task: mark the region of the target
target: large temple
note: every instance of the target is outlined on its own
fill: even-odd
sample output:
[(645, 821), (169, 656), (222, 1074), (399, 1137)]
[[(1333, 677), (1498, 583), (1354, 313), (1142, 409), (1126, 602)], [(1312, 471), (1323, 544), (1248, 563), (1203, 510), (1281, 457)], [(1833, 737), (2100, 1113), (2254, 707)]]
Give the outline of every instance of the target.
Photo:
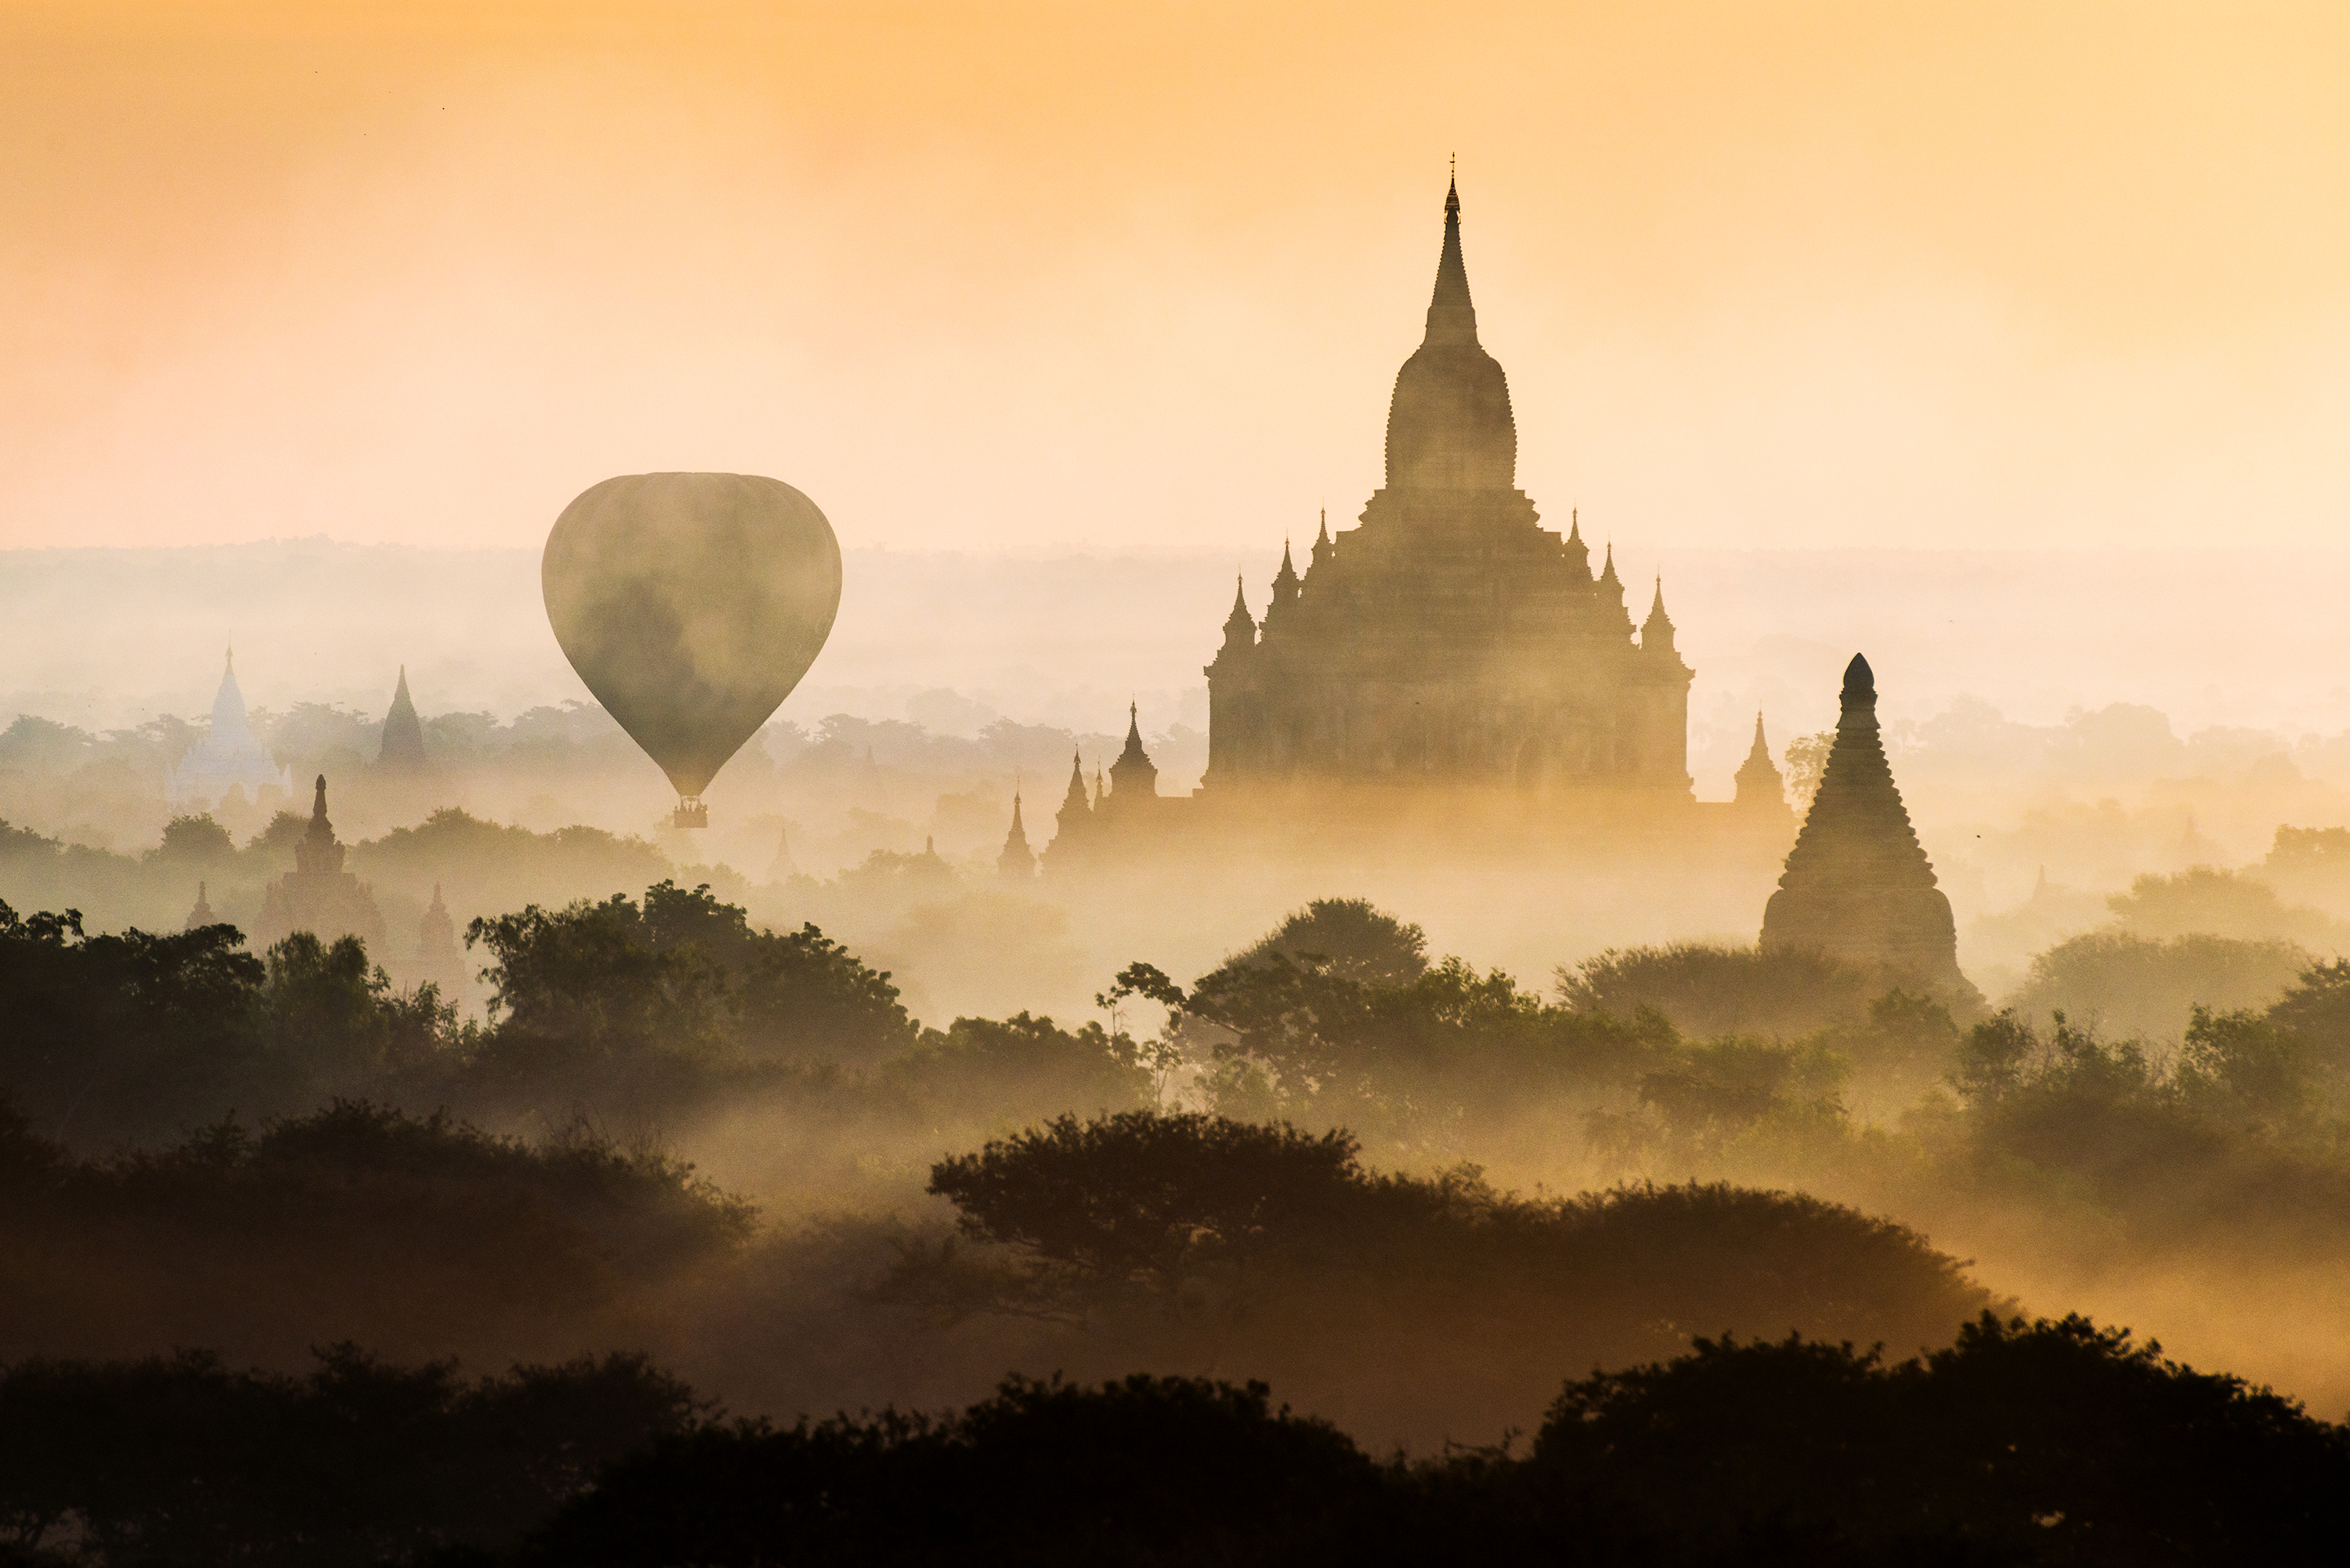
[(1211, 747), (1202, 787), (1211, 794), (1295, 781), (1437, 781), (1502, 785), (1545, 795), (1601, 789), (1688, 802), (1687, 697), (1693, 672), (1676, 651), (1659, 587), (1637, 638), (1610, 550), (1596, 577), (1578, 525), (1562, 535), (1542, 526), (1534, 504), (1516, 484), (1517, 437), (1504, 371), (1480, 343), (1462, 254), (1458, 186), (1447, 192), (1441, 254), (1422, 341), (1397, 375), (1386, 433), (1386, 478), (1353, 527), (1332, 537), (1325, 523), (1302, 576), (1286, 551), (1261, 625), (1238, 594), (1217, 657), (1208, 667)]
[(1505, 372), (1481, 343), (1464, 263), (1457, 183), (1445, 197), (1440, 254), (1422, 340), (1397, 375), (1387, 423), (1385, 479), (1351, 527), (1332, 535), (1325, 516), (1302, 574), (1286, 546), (1260, 621), (1240, 587), (1207, 674), (1210, 701), (1209, 761), (1192, 797), (1160, 797), (1135, 713), (1109, 778), (1076, 761), (1044, 862), (1049, 874), (1124, 860), (1153, 845), (1180, 845), (1194, 827), (1227, 841), (1254, 826), (1326, 833), (1338, 824), (1375, 832), (1392, 806), (1421, 824), (1465, 821), (1569, 837), (1596, 822), (1645, 825), (1634, 836), (1579, 834), (1579, 850), (1694, 830), (1762, 843), (1773, 861), (1794, 827), (1758, 725), (1755, 751), (1739, 774), (1736, 803), (1696, 803), (1686, 754), (1691, 668), (1681, 659), (1659, 582), (1636, 629), (1610, 545), (1596, 574), (1576, 518), (1565, 535), (1543, 526), (1534, 504), (1516, 483), (1517, 437)]

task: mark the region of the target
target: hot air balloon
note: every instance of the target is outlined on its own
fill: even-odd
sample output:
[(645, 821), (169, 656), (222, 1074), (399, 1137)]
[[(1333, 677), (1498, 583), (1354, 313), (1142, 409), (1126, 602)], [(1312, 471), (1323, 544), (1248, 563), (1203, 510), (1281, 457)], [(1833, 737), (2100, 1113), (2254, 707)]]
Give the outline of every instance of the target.
[(772, 478), (723, 473), (652, 473), (609, 478), (580, 493), (556, 520), (542, 558), (542, 587), (548, 619), (564, 653), (595, 697), (667, 775), (681, 798), (671, 822), (679, 827), (708, 826), (702, 790), (796, 686), (824, 645), (837, 613), (843, 578), (838, 544), (822, 512), (802, 492)]

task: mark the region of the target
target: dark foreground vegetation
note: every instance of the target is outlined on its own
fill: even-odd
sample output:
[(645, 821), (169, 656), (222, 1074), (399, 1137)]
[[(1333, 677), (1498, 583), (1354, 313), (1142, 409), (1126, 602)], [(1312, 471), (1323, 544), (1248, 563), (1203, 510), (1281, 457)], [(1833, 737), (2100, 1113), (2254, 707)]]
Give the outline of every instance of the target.
[[(2182, 1370), (2078, 1319), (2028, 1324), (1949, 1250), (1951, 1233), (2027, 1238), (2019, 1254), (2226, 1282), (2251, 1297), (2303, 1271), (2260, 1320), (2322, 1338), (2338, 1314), (2350, 1198), (2350, 963), (2307, 961), (2259, 1005), (2192, 1006), (2175, 1042), (2107, 1031), (2071, 1012), (1976, 1013), (1818, 957), (1691, 947), (1603, 955), (1545, 996), (1429, 951), (1419, 930), (1355, 900), (1315, 904), (1188, 986), (1138, 961), (1102, 992), (1104, 1026), (1020, 1015), (920, 1027), (886, 975), (811, 927), (774, 933), (708, 891), (665, 883), (626, 896), (476, 921), (469, 935), (496, 1005), (464, 1022), (429, 987), (398, 991), (357, 942), (296, 935), (255, 956), (234, 929), (90, 934), (72, 913), (0, 917), (0, 1440), (15, 1549), (99, 1561), (713, 1563), (966, 1558), (1040, 1562), (1417, 1561), (1514, 1552), (1589, 1563), (2298, 1562), (2339, 1519), (2343, 1434), (2268, 1394)], [(2203, 962), (2242, 969), (2243, 952), (2171, 936), (2073, 947), (2036, 976), (2053, 996), (2166, 962), (2191, 1007)], [(920, 1410), (791, 1427), (720, 1419), (685, 1384), (746, 1411)], [(108, 1468), (89, 1433), (151, 1433)]]
[(2268, 1392), (2186, 1368), (2082, 1318), (2028, 1323), (1982, 1314), (1945, 1350), (1899, 1363), (1837, 1343), (1699, 1341), (1689, 1355), (1566, 1383), (1530, 1442), (1412, 1459), (1373, 1458), (1330, 1424), (1274, 1407), (1265, 1385), (1138, 1375), (1091, 1386), (1014, 1378), (962, 1414), (842, 1417), (789, 1426), (721, 1418), (642, 1361), (619, 1356), (468, 1383), (445, 1365), (394, 1369), (340, 1347), (305, 1379), (229, 1373), (204, 1357), (104, 1365), (29, 1362), (0, 1371), (0, 1558), (27, 1564), (501, 1563), (587, 1568), (758, 1568), (794, 1563), (1221, 1564), (1534, 1560), (1596, 1564), (2295, 1564), (2334, 1561), (2350, 1521), (2350, 1435)]

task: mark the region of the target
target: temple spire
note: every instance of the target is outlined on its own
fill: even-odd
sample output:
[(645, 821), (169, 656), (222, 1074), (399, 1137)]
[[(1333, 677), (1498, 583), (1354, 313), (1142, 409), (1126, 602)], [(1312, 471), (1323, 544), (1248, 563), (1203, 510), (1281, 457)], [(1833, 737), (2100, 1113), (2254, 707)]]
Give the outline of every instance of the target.
[(1570, 510), (1570, 532), (1563, 545), (1563, 552), (1577, 582), (1587, 586), (1591, 580), (1587, 545), (1581, 537), (1579, 530), (1579, 511)]
[(1425, 344), (1473, 344), (1477, 341), (1475, 315), (1467, 281), (1460, 235), (1460, 204), (1456, 180), (1449, 185), (1445, 205), (1445, 231), (1430, 307), (1427, 314)]
[(1734, 805), (1743, 809), (1767, 812), (1782, 821), (1789, 815), (1783, 776), (1771, 758), (1766, 742), (1762, 711), (1758, 709), (1753, 742), (1747, 758), (1735, 774)]
[(1227, 657), (1243, 658), (1254, 647), (1257, 635), (1257, 623), (1251, 616), (1245, 602), (1244, 580), (1236, 573), (1236, 589), (1234, 606), (1224, 625), (1224, 640), (1218, 655), (1219, 663)]
[(1657, 578), (1652, 606), (1641, 628), (1640, 642), (1643, 652), (1661, 655), (1674, 652), (1673, 639), (1674, 628), (1663, 604), (1661, 593), (1661, 576), (1659, 572)]
[(1282, 562), (1272, 584), (1272, 597), (1268, 611), (1269, 618), (1274, 609), (1293, 602), (1298, 597), (1300, 579), (1295, 567), (1289, 541), (1285, 536)]
[(1022, 798), (1016, 784), (1012, 822), (1004, 846), (998, 857), (999, 876), (1003, 881), (1024, 884), (1034, 879), (1036, 869), (1036, 858), (1025, 834), (1022, 810)]
[(424, 738), (420, 718), (413, 704), (402, 664), (393, 699), (383, 727), (377, 763), (379, 769), (389, 774), (414, 774), (423, 771), (426, 765)]

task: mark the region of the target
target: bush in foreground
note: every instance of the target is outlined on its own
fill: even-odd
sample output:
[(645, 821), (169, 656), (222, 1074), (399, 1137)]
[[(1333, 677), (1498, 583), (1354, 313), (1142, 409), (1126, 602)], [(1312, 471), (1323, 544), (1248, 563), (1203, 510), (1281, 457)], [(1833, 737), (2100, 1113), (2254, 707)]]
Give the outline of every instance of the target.
[(745, 1423), (669, 1438), (618, 1468), (529, 1543), (524, 1562), (577, 1568), (985, 1561), (1039, 1564), (1355, 1563), (1534, 1560), (1598, 1564), (1873, 1563), (2145, 1564), (2323, 1562), (2350, 1527), (2350, 1438), (2270, 1392), (2186, 1368), (2084, 1319), (2004, 1322), (1985, 1314), (1947, 1350), (1894, 1366), (1841, 1345), (1706, 1343), (1675, 1361), (1570, 1382), (1525, 1458), (1491, 1450), (1377, 1464), (1330, 1427), (1273, 1406), (1264, 1386), (1137, 1376), (1087, 1388), (1016, 1380), (956, 1417), (933, 1421), (891, 1414), (788, 1428)]

